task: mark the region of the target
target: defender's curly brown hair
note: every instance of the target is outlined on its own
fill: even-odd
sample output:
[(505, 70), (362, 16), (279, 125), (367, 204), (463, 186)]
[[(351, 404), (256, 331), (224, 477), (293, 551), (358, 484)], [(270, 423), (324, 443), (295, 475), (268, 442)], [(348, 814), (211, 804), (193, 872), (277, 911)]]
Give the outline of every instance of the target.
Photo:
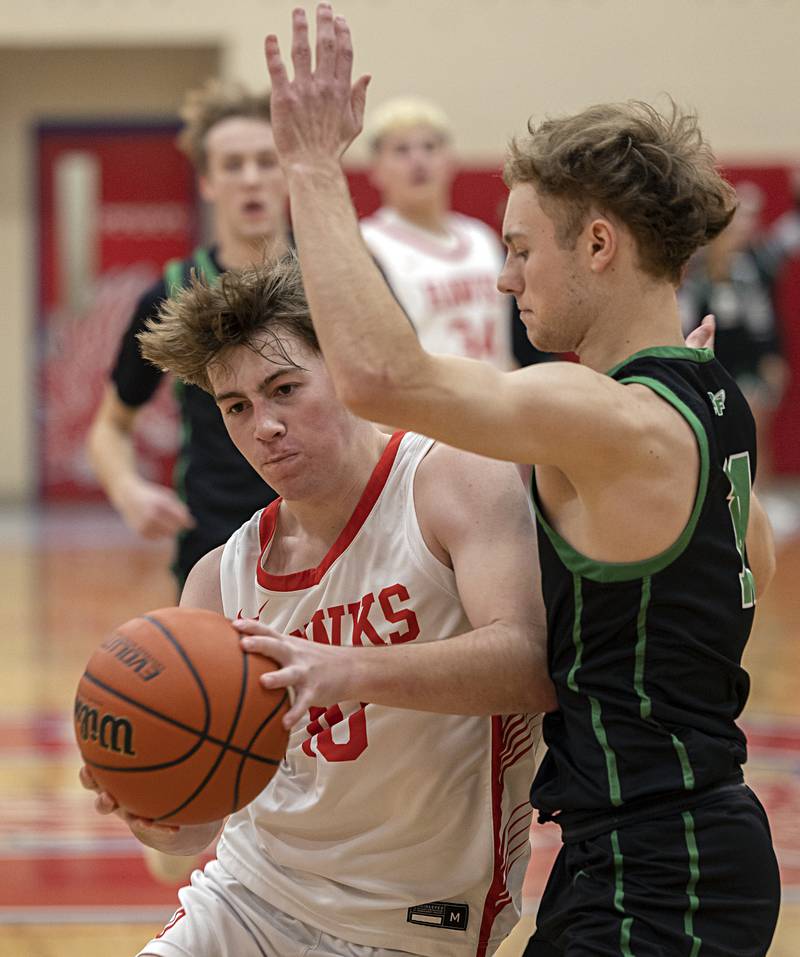
[(730, 221), (736, 208), (735, 191), (717, 170), (713, 153), (701, 134), (695, 113), (681, 112), (673, 102), (670, 115), (663, 115), (645, 102), (633, 101), (593, 106), (576, 115), (528, 124), (529, 136), (511, 141), (503, 177), (509, 189), (517, 183), (532, 183), (540, 195), (561, 201), (555, 218), (559, 244), (572, 249), (592, 207), (620, 218), (636, 240), (641, 268), (653, 277), (678, 283), (684, 266), (694, 251), (718, 235)]
[(281, 336), (292, 335), (318, 354), (320, 349), (310, 316), (296, 254), (291, 253), (278, 260), (257, 267), (227, 271), (213, 283), (193, 271), (191, 282), (173, 297), (164, 301), (157, 317), (147, 321), (146, 330), (138, 335), (142, 355), (153, 364), (172, 373), (186, 383), (196, 385), (213, 394), (207, 371), (211, 363), (225, 360), (226, 351), (242, 344), (259, 353), (277, 354), (290, 365), (295, 365), (286, 352)]
[(207, 156), (205, 144), (206, 135), (213, 126), (225, 119), (233, 117), (244, 117), (271, 122), (270, 94), (266, 92), (259, 94), (252, 93), (239, 84), (227, 83), (212, 77), (200, 88), (189, 91), (179, 112), (184, 125), (176, 140), (178, 146), (187, 156), (198, 173), (205, 173), (207, 169)]

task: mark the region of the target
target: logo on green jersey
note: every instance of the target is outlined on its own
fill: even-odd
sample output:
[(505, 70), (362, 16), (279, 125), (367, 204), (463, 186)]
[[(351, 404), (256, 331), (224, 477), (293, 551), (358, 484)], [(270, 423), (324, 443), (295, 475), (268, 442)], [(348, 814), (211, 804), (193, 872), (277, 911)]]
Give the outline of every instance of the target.
[(722, 389), (715, 393), (707, 393), (711, 402), (715, 414), (720, 417), (724, 416), (726, 396), (726, 390)]

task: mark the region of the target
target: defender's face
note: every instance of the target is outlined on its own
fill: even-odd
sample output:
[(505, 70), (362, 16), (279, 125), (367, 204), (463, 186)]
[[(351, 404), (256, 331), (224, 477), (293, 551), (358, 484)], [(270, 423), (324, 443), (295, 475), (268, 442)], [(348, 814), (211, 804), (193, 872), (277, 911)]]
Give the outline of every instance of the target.
[(385, 134), (376, 150), (372, 172), (372, 181), (380, 192), (384, 203), (401, 209), (431, 203), (447, 203), (453, 175), (453, 159), (449, 143), (440, 132), (427, 125), (419, 125)]
[(270, 486), (288, 501), (311, 500), (325, 494), (326, 489), (349, 468), (348, 449), (356, 420), (338, 400), (322, 357), (293, 336), (282, 333), (280, 340), (285, 356), (267, 343), (259, 354), (246, 346), (233, 347), (210, 366), (208, 372), (216, 400), (230, 438), (249, 463)]
[(237, 238), (252, 241), (272, 238), (285, 230), (287, 190), (284, 176), (279, 164), (271, 126), (265, 121), (248, 117), (230, 117), (215, 124), (208, 132), (205, 140), (207, 168), (199, 182), (202, 198), (213, 204), (219, 229), (230, 233)]
[(549, 352), (568, 352), (576, 349), (585, 326), (589, 304), (577, 251), (560, 247), (556, 233), (556, 223), (544, 210), (534, 187), (527, 182), (513, 186), (509, 194), (503, 227), (503, 235), (508, 254), (497, 284), (501, 292), (514, 295), (529, 339), (539, 349)]

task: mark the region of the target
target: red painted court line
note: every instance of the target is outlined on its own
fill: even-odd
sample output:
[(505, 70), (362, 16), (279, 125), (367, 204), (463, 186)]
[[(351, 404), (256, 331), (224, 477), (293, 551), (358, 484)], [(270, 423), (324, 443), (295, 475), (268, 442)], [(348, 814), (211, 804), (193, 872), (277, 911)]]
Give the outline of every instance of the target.
[(0, 860), (0, 908), (97, 907), (123, 905), (163, 905), (167, 908), (174, 906), (177, 899), (175, 889), (155, 882), (148, 874), (141, 855), (126, 857), (65, 857), (7, 858)]

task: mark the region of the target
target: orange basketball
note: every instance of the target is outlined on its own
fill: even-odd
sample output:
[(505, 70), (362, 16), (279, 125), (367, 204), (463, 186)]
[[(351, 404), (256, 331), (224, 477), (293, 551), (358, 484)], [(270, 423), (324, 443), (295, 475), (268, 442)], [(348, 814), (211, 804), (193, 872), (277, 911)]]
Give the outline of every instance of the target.
[(84, 760), (100, 786), (114, 796), (121, 807), (135, 815), (171, 824), (198, 824), (220, 819), (250, 802), (272, 778), (284, 754), (288, 737), (281, 720), (288, 707), (287, 689), (265, 690), (258, 681), (260, 675), (277, 667), (271, 660), (241, 652), (238, 634), (227, 619), (215, 612), (177, 607), (156, 610), (123, 624), (95, 650), (78, 685), (74, 710), (75, 735)]

